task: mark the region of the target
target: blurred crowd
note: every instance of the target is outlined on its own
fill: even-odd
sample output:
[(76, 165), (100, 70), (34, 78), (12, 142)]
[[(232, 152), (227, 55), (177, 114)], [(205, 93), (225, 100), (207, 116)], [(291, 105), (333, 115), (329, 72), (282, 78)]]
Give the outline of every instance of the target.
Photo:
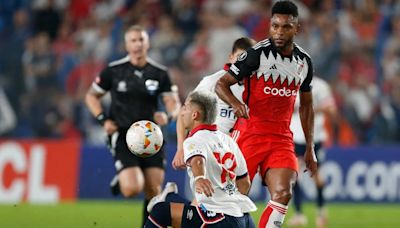
[[(0, 136), (24, 138), (80, 138), (92, 143), (97, 143), (103, 139), (99, 135), (99, 128), (84, 105), (84, 95), (94, 78), (108, 62), (125, 56), (123, 32), (129, 25), (138, 24), (144, 25), (150, 34), (151, 47), (150, 57), (169, 67), (170, 78), (178, 85), (181, 100), (197, 85), (203, 76), (222, 68), (234, 40), (245, 35), (259, 41), (268, 37), (270, 10), (273, 0), (31, 0), (0, 0), (0, 110)], [(332, 87), (340, 114), (331, 130), (331, 143), (346, 145), (378, 143), (400, 143), (400, 1), (392, 0), (305, 0), (296, 2), (299, 7), (301, 28), (296, 40), (313, 58), (316, 75), (327, 80)], [(175, 130), (172, 124), (164, 130), (172, 139)]]

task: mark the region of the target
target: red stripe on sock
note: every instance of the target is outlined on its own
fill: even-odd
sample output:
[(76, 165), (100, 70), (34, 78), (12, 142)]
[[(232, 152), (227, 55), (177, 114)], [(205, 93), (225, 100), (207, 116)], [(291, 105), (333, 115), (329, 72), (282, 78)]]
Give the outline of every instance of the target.
[(264, 210), (262, 214), (259, 222), (259, 226), (257, 227), (261, 228), (265, 228), (267, 223), (268, 223), (269, 218), (273, 210), (271, 207), (267, 206)]

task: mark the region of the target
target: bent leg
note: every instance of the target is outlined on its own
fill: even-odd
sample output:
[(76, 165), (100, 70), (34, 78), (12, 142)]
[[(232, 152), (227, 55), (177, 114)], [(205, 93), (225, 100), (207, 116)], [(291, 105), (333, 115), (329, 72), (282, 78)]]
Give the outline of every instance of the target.
[(286, 168), (272, 168), (267, 171), (264, 177), (264, 181), (267, 185), (271, 195), (271, 199), (268, 204), (261, 216), (259, 223), (259, 228), (266, 228), (264, 227), (273, 228), (279, 228), (282, 224), (288, 208), (288, 204), (291, 198), (292, 194), (292, 189), (296, 181), (297, 174), (294, 170)]
[(130, 168), (123, 169), (118, 175), (119, 183), (121, 192), (124, 197), (133, 197), (142, 192), (144, 185), (144, 179), (142, 171), (139, 167), (128, 167)]

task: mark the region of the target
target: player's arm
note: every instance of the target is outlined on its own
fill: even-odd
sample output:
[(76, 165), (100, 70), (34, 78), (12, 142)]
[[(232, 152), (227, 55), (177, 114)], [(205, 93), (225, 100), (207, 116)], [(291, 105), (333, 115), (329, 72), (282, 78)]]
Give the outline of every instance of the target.
[(172, 85), (174, 86), (171, 86), (171, 92), (167, 92), (163, 94), (163, 102), (165, 106), (165, 108), (168, 114), (169, 119), (176, 119), (178, 115), (180, 110), (181, 104), (178, 93), (178, 88), (176, 85)]
[[(105, 95), (111, 84), (109, 80), (111, 73), (107, 68), (101, 72), (101, 73), (92, 84), (85, 96), (85, 102), (88, 108), (92, 114), (97, 120), (104, 128), (107, 134), (110, 135), (114, 133), (118, 128), (114, 121), (108, 118), (102, 107), (101, 102), (101, 98)], [(103, 88), (108, 88), (106, 89)]]
[(246, 172), (246, 175), (242, 176), (236, 178), (236, 184), (239, 192), (245, 195), (248, 195), (251, 185), (250, 179)]
[(315, 174), (317, 170), (317, 160), (315, 155), (313, 139), (314, 129), (314, 117), (313, 100), (311, 88), (311, 84), (313, 73), (312, 65), (310, 59), (308, 62), (309, 66), (308, 73), (305, 79), (300, 88), (300, 102), (299, 113), (304, 135), (306, 142), (306, 151), (304, 156), (304, 160), (306, 164), (306, 168), (311, 171), (311, 175)]
[(190, 158), (189, 163), (191, 167), (194, 178), (194, 184), (196, 193), (200, 193), (204, 194), (209, 197), (214, 193), (214, 190), (211, 183), (208, 179), (205, 178), (206, 168), (205, 163), (205, 159), (202, 155), (197, 155)]
[(215, 92), (222, 100), (233, 108), (235, 115), (239, 118), (248, 118), (248, 111), (247, 106), (238, 100), (231, 91), (230, 86), (238, 82), (251, 75), (254, 71), (258, 69), (260, 61), (260, 54), (262, 53), (260, 48), (254, 49), (257, 45), (256, 45), (240, 55), (235, 63), (231, 65), (229, 69), (226, 74), (221, 77), (217, 82), (215, 88)]
[(248, 118), (247, 107), (246, 105), (242, 103), (235, 97), (230, 88), (230, 86), (238, 82), (236, 78), (232, 77), (229, 73), (227, 73), (219, 79), (216, 84), (215, 89), (216, 94), (226, 103), (230, 105), (233, 109), (235, 114), (238, 118), (242, 117), (247, 119)]
[(185, 129), (183, 125), (183, 121), (180, 115), (178, 114), (176, 122), (177, 145), (177, 150), (173, 159), (172, 164), (173, 168), (176, 169), (184, 169), (186, 165), (184, 161), (183, 146), (183, 142), (187, 134), (187, 130)]

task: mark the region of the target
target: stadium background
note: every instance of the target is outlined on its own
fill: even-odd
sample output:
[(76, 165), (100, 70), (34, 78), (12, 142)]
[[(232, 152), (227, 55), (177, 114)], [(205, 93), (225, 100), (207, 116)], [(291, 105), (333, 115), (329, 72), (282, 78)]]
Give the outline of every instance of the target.
[[(129, 25), (137, 23), (147, 26), (151, 41), (150, 56), (168, 67), (172, 79), (178, 86), (181, 99), (198, 83), (202, 76), (220, 69), (234, 40), (242, 36), (249, 36), (259, 41), (268, 36), (269, 16), (271, 1), (267, 0), (83, 0), (0, 0), (0, 122), (0, 216), (0, 227), (84, 227), (93, 226), (108, 227), (114, 224), (120, 227), (132, 227), (138, 216), (134, 208), (140, 208), (140, 202), (112, 198), (107, 185), (113, 174), (111, 158), (103, 143), (104, 135), (84, 106), (83, 97), (93, 79), (108, 62), (124, 56), (123, 31)], [(322, 169), (329, 180), (325, 193), (329, 201), (330, 227), (342, 227), (358, 225), (365, 227), (399, 227), (400, 205), (400, 83), (400, 1), (391, 0), (384, 1), (366, 0), (305, 0), (298, 2), (302, 29), (296, 40), (313, 57), (316, 74), (327, 80), (332, 87), (340, 114), (334, 124), (330, 124), (327, 161)], [(163, 129), (168, 145), (168, 161), (167, 179), (178, 182), (181, 192), (186, 193), (184, 172), (171, 169), (170, 162), (175, 151), (175, 124), (171, 123)], [(250, 195), (259, 202), (267, 196), (262, 186), (255, 184)], [(315, 189), (307, 187), (310, 180), (304, 177), (302, 183), (306, 198), (313, 199)], [(314, 211), (310, 204), (305, 210), (312, 218)], [(63, 225), (62, 215), (69, 217), (72, 221)]]

